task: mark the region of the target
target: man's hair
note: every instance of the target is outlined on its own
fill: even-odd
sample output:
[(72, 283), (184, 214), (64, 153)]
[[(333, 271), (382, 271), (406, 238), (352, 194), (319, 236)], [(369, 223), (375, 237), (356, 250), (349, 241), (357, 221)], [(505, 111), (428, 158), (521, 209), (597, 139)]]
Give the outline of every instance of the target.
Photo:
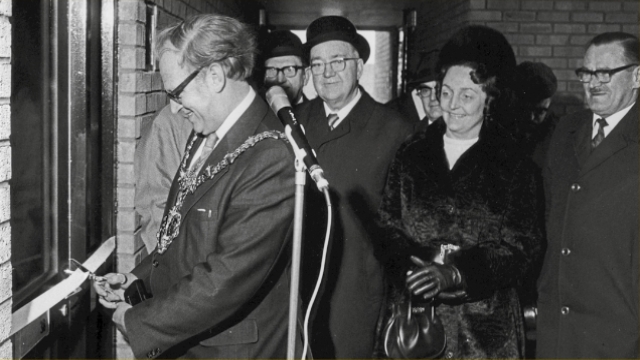
[(194, 16), (166, 28), (158, 35), (155, 49), (158, 59), (167, 51), (177, 52), (181, 57), (180, 64), (186, 63), (196, 68), (205, 67), (215, 62), (219, 62), (225, 70), (228, 77), (235, 80), (246, 79), (251, 76), (255, 64), (256, 48), (256, 39), (251, 29), (245, 24), (231, 17), (213, 14), (203, 14)]
[(630, 63), (636, 63), (640, 62), (639, 49), (639, 41), (636, 36), (622, 32), (606, 32), (596, 36), (587, 44), (587, 48), (593, 45), (595, 46), (613, 44), (619, 44), (623, 49), (623, 53), (626, 61)]

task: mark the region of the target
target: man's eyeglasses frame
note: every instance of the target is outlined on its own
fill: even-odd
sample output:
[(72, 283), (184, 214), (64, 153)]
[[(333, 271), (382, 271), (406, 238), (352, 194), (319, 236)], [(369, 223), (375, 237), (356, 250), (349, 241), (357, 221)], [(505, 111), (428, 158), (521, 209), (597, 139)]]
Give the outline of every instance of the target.
[(165, 89), (165, 91), (169, 99), (179, 104), (182, 104), (182, 100), (180, 99), (180, 95), (186, 87), (199, 73), (203, 68), (201, 67), (193, 72), (181, 83), (177, 87), (170, 91)]
[(640, 64), (630, 64), (616, 68), (612, 69), (597, 69), (593, 71), (587, 69), (582, 67), (575, 70), (575, 72), (580, 82), (585, 83), (590, 82), (595, 75), (599, 82), (603, 83), (607, 83), (611, 81), (611, 76), (619, 72), (627, 69), (634, 66), (638, 66)]
[(313, 75), (320, 75), (324, 73), (326, 68), (326, 64), (329, 64), (331, 69), (335, 72), (341, 72), (345, 70), (346, 66), (346, 61), (351, 60), (358, 60), (361, 58), (348, 58), (337, 58), (332, 60), (327, 63), (320, 61), (312, 62), (310, 66), (311, 71)]

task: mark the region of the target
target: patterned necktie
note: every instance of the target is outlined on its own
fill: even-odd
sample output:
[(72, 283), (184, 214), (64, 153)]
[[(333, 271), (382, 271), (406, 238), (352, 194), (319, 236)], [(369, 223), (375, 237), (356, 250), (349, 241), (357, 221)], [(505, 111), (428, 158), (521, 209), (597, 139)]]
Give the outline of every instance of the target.
[(213, 150), (218, 139), (218, 138), (215, 132), (207, 136), (206, 140), (201, 153), (200, 156), (195, 163), (191, 168), (195, 173), (199, 172), (205, 161), (206, 161)]
[(599, 125), (597, 133), (594, 137), (591, 142), (591, 146), (593, 150), (594, 149), (605, 139), (604, 128), (605, 126), (609, 126), (605, 119), (601, 118), (600, 118), (596, 120), (596, 121)]
[(327, 118), (329, 129), (331, 131), (335, 128), (334, 126), (336, 122), (337, 122), (339, 118), (337, 114), (333, 113), (332, 113), (328, 115)]

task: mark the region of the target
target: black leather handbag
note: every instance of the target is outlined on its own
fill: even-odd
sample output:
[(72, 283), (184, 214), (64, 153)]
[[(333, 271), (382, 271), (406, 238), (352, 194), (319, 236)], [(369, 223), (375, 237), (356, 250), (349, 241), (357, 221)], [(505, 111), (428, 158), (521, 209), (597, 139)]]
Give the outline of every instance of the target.
[(435, 309), (432, 304), (422, 307), (412, 307), (410, 295), (406, 301), (393, 305), (392, 315), (386, 326), (384, 334), (384, 348), (386, 355), (390, 358), (435, 358), (439, 356), (443, 353), (446, 346), (446, 334), (441, 321), (435, 313)]

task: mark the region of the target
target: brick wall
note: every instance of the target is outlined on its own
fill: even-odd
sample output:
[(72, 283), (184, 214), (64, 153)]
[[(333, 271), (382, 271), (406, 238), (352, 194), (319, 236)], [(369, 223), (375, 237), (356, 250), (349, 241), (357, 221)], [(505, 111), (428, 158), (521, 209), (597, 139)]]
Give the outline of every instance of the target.
[[(118, 68), (117, 123), (117, 245), (117, 271), (128, 272), (148, 253), (138, 233), (139, 227), (139, 218), (136, 214), (133, 201), (135, 193), (134, 168), (134, 155), (136, 143), (140, 136), (140, 128), (144, 122), (153, 121), (155, 112), (165, 106), (167, 102), (159, 72), (145, 70), (146, 7), (144, 0), (119, 0), (118, 5), (118, 22), (117, 49), (119, 56)], [(254, 5), (244, 4), (239, 0), (153, 0), (158, 10), (157, 27), (161, 29), (174, 22), (199, 13), (216, 13), (236, 17), (250, 23), (257, 22), (257, 10)], [(117, 345), (116, 354), (118, 358), (133, 358), (133, 354), (120, 332), (117, 332)]]
[(639, 2), (636, 0), (613, 0), (599, 1), (577, 0), (458, 0), (451, 7), (448, 0), (427, 1), (418, 9), (419, 31), (424, 31), (416, 41), (416, 47), (440, 48), (447, 37), (462, 26), (469, 24), (480, 24), (489, 26), (503, 32), (514, 48), (518, 62), (527, 61), (535, 61), (544, 62), (552, 68), (558, 80), (558, 91), (554, 97), (552, 108), (557, 114), (571, 113), (583, 107), (582, 85), (576, 80), (574, 69), (581, 66), (585, 43), (599, 33), (610, 31), (624, 31), (638, 36)]
[(12, 14), (11, 0), (0, 0), (0, 359), (7, 359), (12, 358), (12, 344), (8, 336), (11, 329), (12, 293), (11, 258), (11, 232), (9, 222), (10, 211), (9, 194), (9, 180), (11, 176), (11, 149), (9, 141), (10, 129), (10, 112), (11, 68), (11, 29), (10, 18)]

